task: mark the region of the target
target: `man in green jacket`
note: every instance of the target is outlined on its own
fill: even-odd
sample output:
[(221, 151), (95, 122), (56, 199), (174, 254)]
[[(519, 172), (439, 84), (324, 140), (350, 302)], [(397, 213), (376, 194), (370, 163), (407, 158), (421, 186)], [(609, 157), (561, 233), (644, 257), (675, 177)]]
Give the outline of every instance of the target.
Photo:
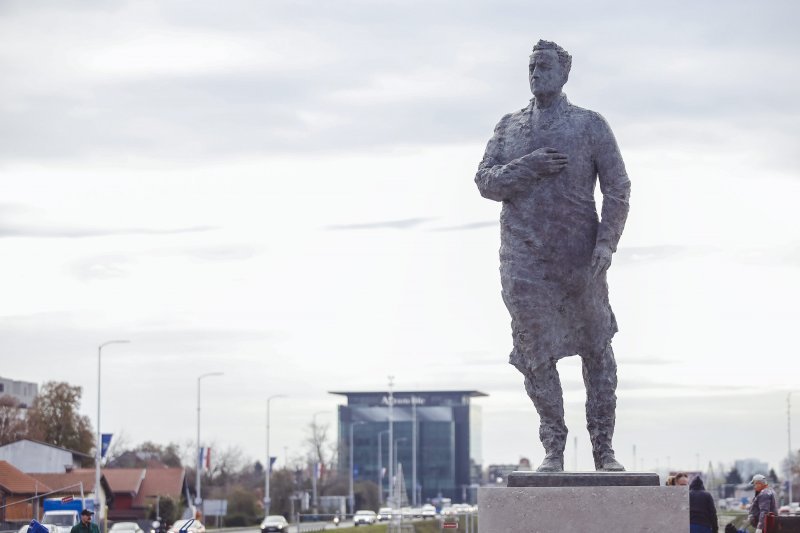
[(84, 509), (81, 513), (81, 522), (72, 527), (70, 533), (100, 533), (98, 525), (92, 522), (92, 517), (94, 513), (88, 509)]

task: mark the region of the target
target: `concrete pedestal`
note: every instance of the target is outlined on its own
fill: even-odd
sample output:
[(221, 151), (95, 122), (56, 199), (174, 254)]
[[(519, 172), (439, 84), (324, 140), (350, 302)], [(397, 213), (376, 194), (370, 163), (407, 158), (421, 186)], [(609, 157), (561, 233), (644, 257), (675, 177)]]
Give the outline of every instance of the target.
[[(614, 479), (607, 479), (614, 486), (602, 486), (604, 473), (561, 473), (542, 475), (527, 475), (528, 484), (541, 484), (545, 486), (529, 486), (482, 488), (478, 489), (479, 523), (480, 533), (686, 533), (689, 529), (689, 510), (688, 487), (671, 487), (652, 485), (652, 478), (637, 478), (634, 474), (617, 475)], [(633, 480), (633, 486), (619, 482), (626, 477)]]

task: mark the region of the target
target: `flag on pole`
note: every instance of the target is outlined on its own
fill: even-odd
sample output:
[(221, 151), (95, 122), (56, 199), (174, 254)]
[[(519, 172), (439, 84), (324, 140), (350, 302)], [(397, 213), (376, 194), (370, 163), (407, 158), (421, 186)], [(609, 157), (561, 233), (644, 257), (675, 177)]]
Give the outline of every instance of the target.
[(105, 457), (108, 450), (109, 449), (113, 434), (109, 433), (102, 433), (101, 436), (101, 458)]
[(199, 451), (198, 464), (199, 462), (200, 467), (206, 470), (210, 470), (210, 457), (211, 451), (210, 447), (201, 447)]
[(316, 462), (315, 464), (314, 462), (314, 470), (313, 474), (315, 479), (320, 479), (322, 474), (322, 465), (320, 462)]

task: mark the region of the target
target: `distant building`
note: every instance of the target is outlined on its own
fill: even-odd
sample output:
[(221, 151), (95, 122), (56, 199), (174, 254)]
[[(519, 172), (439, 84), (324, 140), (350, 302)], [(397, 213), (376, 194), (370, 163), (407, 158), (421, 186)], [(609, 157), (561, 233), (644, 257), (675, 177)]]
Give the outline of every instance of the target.
[(0, 446), (0, 460), (6, 461), (18, 469), (26, 473), (62, 473), (91, 464), (93, 459), (90, 455), (30, 439), (22, 439), (15, 442)]
[(114, 497), (108, 513), (109, 519), (115, 521), (133, 521), (147, 519), (149, 508), (155, 507), (158, 497), (169, 497), (177, 503), (181, 502), (181, 496), (185, 491), (185, 471), (181, 468), (162, 468), (105, 468), (101, 471), (108, 482)]
[(740, 474), (744, 482), (749, 482), (754, 474), (761, 474), (765, 476), (769, 474), (769, 468), (768, 463), (753, 458), (744, 459), (735, 461), (734, 465)]
[[(472, 488), (481, 482), (481, 410), (470, 400), (488, 395), (478, 391), (398, 391), (393, 393), (393, 437), (397, 452), (397, 461), (401, 464), (409, 502), (413, 501), (412, 436), (416, 432), (417, 500), (419, 504), (437, 497), (450, 498), (454, 501), (475, 500), (476, 492)], [(347, 397), (347, 404), (338, 406), (339, 471), (349, 472), (349, 444), (351, 427), (353, 430), (353, 469), (355, 481), (368, 480), (381, 485), (383, 498), (388, 491), (389, 442), (388, 437), (390, 399), (387, 392), (331, 392)]]
[(6, 395), (10, 396), (17, 400), (22, 408), (29, 408), (38, 394), (38, 385), (35, 383), (13, 380), (6, 378), (0, 377), (0, 397)]

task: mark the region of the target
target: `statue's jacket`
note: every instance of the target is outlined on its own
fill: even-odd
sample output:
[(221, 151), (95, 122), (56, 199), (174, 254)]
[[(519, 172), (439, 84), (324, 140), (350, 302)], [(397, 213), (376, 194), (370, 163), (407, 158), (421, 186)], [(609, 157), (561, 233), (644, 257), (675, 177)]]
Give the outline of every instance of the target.
[[(592, 252), (598, 243), (615, 251), (626, 221), (629, 206), (630, 184), (620, 152), (610, 127), (599, 114), (573, 105), (562, 95), (553, 121), (534, 128), (532, 121), (533, 99), (526, 108), (502, 117), (489, 143), (475, 179), (481, 195), (502, 203), (500, 265), (503, 298), (512, 318), (512, 333), (514, 344), (510, 362), (521, 369), (534, 369), (544, 361), (572, 355), (594, 353), (605, 348), (617, 330), (616, 320), (609, 304), (606, 273), (594, 276), (591, 267)], [(569, 157), (567, 168), (557, 174), (548, 176), (522, 175), (507, 165), (514, 160), (543, 147), (553, 148)], [(603, 198), (601, 223), (595, 206), (594, 190), (598, 179)]]

